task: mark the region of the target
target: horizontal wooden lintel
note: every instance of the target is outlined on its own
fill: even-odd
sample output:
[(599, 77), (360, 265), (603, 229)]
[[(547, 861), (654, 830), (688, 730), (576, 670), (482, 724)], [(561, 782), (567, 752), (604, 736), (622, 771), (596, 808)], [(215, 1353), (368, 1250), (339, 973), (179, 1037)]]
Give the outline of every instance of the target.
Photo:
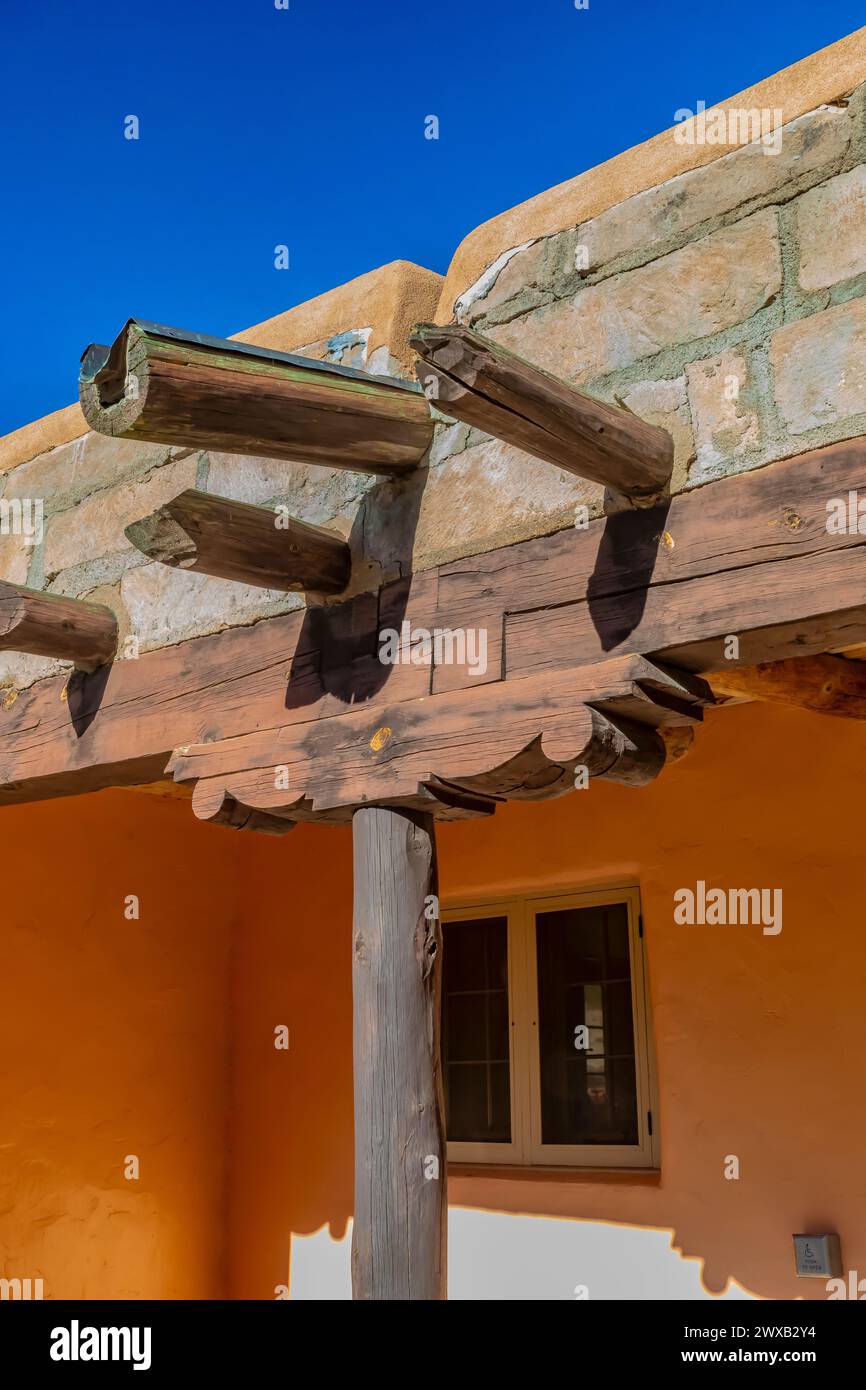
[[(275, 817), (340, 819), (352, 805), (393, 797), (452, 800), (451, 814), (483, 813), (530, 783), (506, 780), (527, 773), (536, 791), (559, 794), (574, 763), (605, 725), (586, 725), (587, 709), (612, 726), (644, 726), (651, 763), (659, 735), (669, 756), (684, 749), (708, 696), (690, 677), (818, 654), (866, 640), (866, 537), (827, 532), (828, 501), (856, 488), (866, 465), (866, 440), (854, 440), (709, 485), (647, 510), (631, 510), (549, 536), (458, 560), (338, 604), (321, 605), (156, 651), (65, 681), (50, 680), (0, 699), (0, 804), (156, 780), (174, 755), (176, 769), (193, 756), (210, 797), (227, 790), (241, 807), (252, 805), (230, 778), (277, 767), (285, 748), (289, 795), (259, 808)], [(640, 660), (621, 692), (588, 687), (594, 671)], [(544, 743), (546, 709), (570, 737)], [(539, 765), (513, 765), (542, 736)], [(402, 636), (383, 661), (385, 632)]]
[(709, 674), (708, 680), (714, 692), (721, 696), (739, 700), (752, 700), (784, 704), (831, 716), (861, 720), (866, 718), (866, 660), (851, 660), (839, 655), (825, 654), (798, 657), (752, 666), (733, 665)]

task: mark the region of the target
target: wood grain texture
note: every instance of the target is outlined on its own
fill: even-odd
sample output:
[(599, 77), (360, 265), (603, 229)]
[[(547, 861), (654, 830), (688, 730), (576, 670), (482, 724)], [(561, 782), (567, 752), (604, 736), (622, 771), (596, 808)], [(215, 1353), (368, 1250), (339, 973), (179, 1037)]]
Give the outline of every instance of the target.
[[(857, 486), (866, 464), (866, 443), (857, 439), (672, 498), (671, 506), (619, 514), (571, 531), (457, 561), (341, 603), (320, 606), (167, 648), (67, 681), (49, 680), (0, 701), (0, 804), (158, 779), (174, 750), (206, 744), (215, 759), (222, 744), (236, 740), (240, 760), (226, 770), (240, 775), (281, 761), (276, 749), (287, 746), (300, 785), (320, 788), (321, 819), (331, 819), (342, 788), (357, 792), (362, 774), (369, 774), (368, 799), (385, 797), (388, 778), (416, 779), (417, 806), (430, 810), (431, 784), (456, 787), (460, 778), (489, 773), (497, 764), (470, 766), (471, 749), (454, 759), (448, 741), (432, 745), (424, 767), (416, 737), (427, 702), (462, 691), (478, 713), (461, 713), (470, 740), (489, 718), (496, 726), (511, 706), (519, 723), (523, 696), (514, 686), (537, 678), (538, 699), (592, 703), (593, 668), (642, 652), (652, 664), (700, 673), (827, 651), (866, 639), (866, 550), (863, 536), (827, 534), (827, 501)], [(482, 623), (490, 628), (489, 665), (481, 680), (464, 667), (407, 662), (387, 666), (379, 660), (379, 630), (403, 625), (428, 629)], [(379, 726), (408, 732), (400, 757), (392, 758), (396, 743), (376, 762), (366, 745)], [(478, 811), (488, 808), (488, 792), (464, 786), (450, 813), (469, 814), (467, 797), (476, 796)], [(606, 717), (636, 719), (634, 692), (623, 709), (601, 708)], [(725, 660), (725, 637), (734, 633), (740, 645), (735, 662)], [(668, 688), (654, 689), (653, 709), (679, 697)], [(310, 754), (317, 749), (323, 775), (307, 777)], [(222, 776), (221, 765), (202, 766), (200, 776)]]
[(578, 651), (583, 659), (595, 662), (630, 645), (676, 667), (704, 674), (723, 665), (727, 638), (736, 635), (739, 646), (737, 661), (746, 664), (820, 652), (834, 645), (866, 638), (866, 557), (861, 547), (727, 571), (723, 581), (712, 575), (676, 584), (650, 587), (634, 604), (619, 596), (608, 596), (591, 605), (585, 603), (508, 615), (505, 632), (510, 675), (568, 667)]
[(861, 485), (866, 467), (866, 439), (859, 438), (810, 452), (678, 494), (650, 509), (621, 512), (576, 528), (450, 562), (439, 568), (441, 609), (456, 613), (487, 596), (508, 613), (637, 593), (622, 603), (624, 621), (637, 606), (640, 594), (652, 587), (823, 552), (863, 547), (865, 538), (858, 534), (827, 534), (827, 501)]
[(575, 789), (577, 768), (586, 769), (586, 775), (638, 787), (654, 779), (665, 764), (665, 746), (655, 730), (665, 726), (698, 722), (712, 697), (706, 685), (633, 656), (548, 677), (488, 685), (333, 718), (179, 749), (168, 764), (177, 781), (208, 782), (210, 804), (218, 805), (227, 796), (248, 807), (301, 820), (348, 819), (354, 807), (366, 801), (426, 809), (447, 820), (456, 809), (447, 790), (476, 798), (476, 811), (488, 812), (505, 800), (540, 800), (566, 794)]
[(781, 703), (837, 717), (857, 719), (866, 719), (866, 662), (824, 654), (761, 664), (755, 667), (736, 666), (710, 673), (709, 681), (715, 693), (733, 698)]
[(71, 661), (82, 671), (91, 672), (113, 659), (117, 644), (117, 621), (113, 612), (106, 606), (0, 582), (0, 649)]
[(471, 425), (570, 472), (602, 484), (636, 504), (644, 505), (661, 494), (671, 478), (674, 450), (673, 439), (667, 431), (647, 423), (626, 409), (596, 399), (534, 366), (502, 346), (465, 327), (418, 324), (409, 341), (420, 357), (416, 372), (429, 400), (443, 413)]
[(92, 377), (83, 371), (78, 390), (83, 412), (91, 429), (112, 436), (319, 464), (389, 475), (413, 470), (421, 460), (432, 438), (433, 424), (424, 396), (392, 380), (359, 373), (328, 372), (297, 359), (286, 362), (244, 352), (242, 345), (228, 341), (216, 346), (162, 337), (130, 321), (112, 347), (107, 365)]
[(424, 907), (438, 892), (434, 827), (428, 816), (380, 807), (358, 809), (353, 819), (354, 897), (353, 922), (353, 1034), (355, 1189), (351, 1284), (355, 1301), (440, 1300), (446, 1297), (447, 1172), (440, 1034), (442, 936), (437, 911), (428, 919)]
[(148, 516), (124, 528), (128, 540), (151, 559), (178, 568), (277, 591), (311, 590), (329, 594), (340, 593), (347, 585), (352, 567), (349, 545), (336, 533), (271, 510), (189, 488)]
[(247, 830), (270, 835), (282, 836), (294, 828), (295, 821), (275, 811), (269, 812), (251, 806), (236, 799), (222, 784), (211, 779), (197, 782), (192, 791), (192, 807), (196, 818), (205, 822), (237, 830)]

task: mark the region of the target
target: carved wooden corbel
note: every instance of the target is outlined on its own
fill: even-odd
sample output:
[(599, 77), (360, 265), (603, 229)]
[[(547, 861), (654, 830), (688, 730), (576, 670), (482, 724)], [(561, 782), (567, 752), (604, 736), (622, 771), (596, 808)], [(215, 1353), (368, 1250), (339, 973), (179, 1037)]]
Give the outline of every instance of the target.
[(277, 834), (296, 821), (349, 821), (358, 806), (377, 804), (429, 812), (441, 820), (490, 813), (504, 800), (541, 800), (565, 794), (595, 777), (637, 787), (654, 779), (664, 767), (668, 746), (658, 730), (696, 724), (713, 697), (705, 682), (633, 655), (571, 671), (450, 692), (261, 731), (254, 734), (177, 749), (167, 768), (178, 782), (196, 782), (193, 807), (200, 819)]

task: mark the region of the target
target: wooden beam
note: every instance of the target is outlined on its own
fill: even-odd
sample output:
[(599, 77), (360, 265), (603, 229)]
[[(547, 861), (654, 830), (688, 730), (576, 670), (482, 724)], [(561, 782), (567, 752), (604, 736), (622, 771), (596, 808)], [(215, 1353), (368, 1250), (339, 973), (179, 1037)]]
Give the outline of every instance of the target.
[(13, 651), (71, 661), (82, 671), (90, 672), (113, 659), (117, 644), (117, 622), (114, 613), (105, 606), (0, 582), (0, 650)]
[(264, 508), (188, 489), (148, 516), (125, 528), (126, 537), (145, 555), (166, 565), (273, 590), (309, 590), (332, 594), (342, 592), (348, 582), (351, 568), (350, 547), (335, 533)]
[(319, 464), (388, 475), (404, 473), (417, 467), (432, 439), (433, 424), (426, 401), (415, 385), (342, 367), (131, 319), (110, 348), (93, 345), (83, 355), (79, 389), (82, 410), (91, 429), (113, 436)]
[(441, 950), (434, 829), (431, 817), (382, 807), (366, 807), (354, 815), (353, 1022), (355, 1190), (352, 1254), (352, 1283), (354, 1300), (438, 1300), (446, 1298), (447, 1168), (440, 1035)]
[[(629, 637), (646, 655), (683, 670), (704, 674), (718, 669), (724, 661), (728, 636), (736, 636), (739, 646), (737, 662), (746, 665), (824, 651), (842, 637), (854, 642), (866, 631), (866, 557), (860, 547), (812, 557), (732, 570), (724, 576), (708, 576), (667, 586), (653, 586), (640, 595), (629, 597), (609, 596), (593, 605), (577, 604), (540, 613), (526, 611), (506, 617), (504, 638), (513, 675), (569, 667), (577, 650), (594, 663), (608, 652), (622, 650)], [(638, 620), (631, 628), (629, 611), (640, 608)]]
[(589, 778), (612, 780), (634, 788), (651, 782), (664, 767), (666, 752), (658, 727), (699, 722), (711, 695), (704, 682), (667, 671), (639, 657), (620, 657), (599, 665), (523, 681), (503, 682), (347, 713), (336, 718), (288, 725), (279, 731), (263, 730), (240, 737), (188, 746), (175, 753), (169, 765), (177, 781), (195, 780), (208, 806), (219, 806), (227, 795), (241, 805), (302, 820), (348, 819), (355, 807), (369, 801), (418, 809), (449, 818), (452, 809), (442, 787), (498, 804), (506, 800), (541, 800), (569, 793)]
[[(587, 602), (595, 612), (606, 598), (619, 598), (617, 621), (603, 634), (609, 650), (620, 641), (632, 643), (631, 650), (645, 650), (633, 644), (648, 591), (687, 580), (731, 574), (742, 568), (762, 567), (776, 561), (787, 561), (863, 548), (866, 537), (857, 533), (827, 534), (827, 501), (861, 485), (866, 465), (866, 437), (814, 450), (677, 494), (656, 507), (621, 512), (589, 522), (587, 528), (568, 527), (556, 533), (455, 560), (439, 567), (440, 604), (455, 622), (467, 620), (490, 595), (510, 613)], [(828, 614), (839, 607), (831, 603)]]
[(861, 720), (866, 718), (866, 662), (846, 659), (840, 656), (821, 654), (766, 663), (753, 667), (735, 667), (711, 672), (708, 680), (716, 694), (733, 698), (781, 703), (828, 715)]
[(268, 811), (241, 802), (222, 785), (218, 786), (212, 781), (196, 783), (192, 793), (192, 806), (196, 818), (205, 822), (237, 830), (244, 830), (276, 836), (282, 836), (294, 829), (295, 821), (276, 810)]
[[(427, 783), (490, 773), (495, 763), (471, 765), (471, 746), (452, 759), (447, 738), (425, 768), (417, 740), (398, 758), (400, 732), (378, 751), (368, 745), (380, 727), (419, 729), (432, 696), (463, 690), (473, 696), (504, 682), (499, 700), (531, 714), (531, 702), (506, 688), (536, 677), (541, 699), (590, 703), (600, 700), (594, 668), (643, 652), (650, 662), (699, 673), (820, 652), (866, 640), (866, 536), (827, 533), (827, 501), (859, 486), (866, 466), (866, 442), (860, 439), (803, 455), (672, 498), (669, 507), (624, 512), (575, 529), (462, 559), (338, 604), (322, 605), (144, 654), (137, 661), (117, 662), (92, 676), (50, 680), (0, 698), (0, 805), (158, 779), (175, 749), (238, 740), (239, 760), (228, 771), (244, 772), (248, 738), (277, 736), (295, 753), (290, 795), (261, 806), (278, 814), (306, 784), (324, 797), (350, 786), (364, 768), (379, 789), (397, 773), (401, 790), (417, 773), (418, 809), (432, 810)], [(486, 673), (436, 662), (383, 665), (379, 658), (379, 630), (403, 625), (458, 630), (478, 625), (490, 638)], [(639, 701), (630, 697), (630, 711), (599, 706), (604, 717), (638, 719)], [(476, 729), (501, 723), (493, 707), (479, 703)], [(333, 819), (332, 810), (303, 807), (288, 818)], [(500, 794), (464, 787), (482, 810)], [(739, 638), (736, 662), (724, 659), (729, 634)], [(323, 762), (312, 777), (304, 772), (317, 745)], [(673, 692), (655, 686), (650, 707), (658, 708)], [(278, 763), (272, 746), (250, 766)], [(200, 780), (219, 775), (222, 764), (203, 771)]]
[(624, 408), (611, 405), (583, 393), (481, 335), (461, 326), (417, 325), (409, 342), (422, 359), (415, 370), (429, 400), (443, 412), (566, 470), (606, 486), (636, 504), (646, 505), (659, 497), (670, 480), (673, 463), (674, 441), (667, 431), (647, 423)]

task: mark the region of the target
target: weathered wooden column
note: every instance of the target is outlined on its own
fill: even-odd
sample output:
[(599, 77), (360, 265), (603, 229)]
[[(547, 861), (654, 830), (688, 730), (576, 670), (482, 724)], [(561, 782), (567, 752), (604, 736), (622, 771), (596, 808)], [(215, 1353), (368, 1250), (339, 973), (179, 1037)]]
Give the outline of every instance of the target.
[(368, 807), (357, 810), (353, 818), (354, 868), (353, 982), (355, 1200), (352, 1263), (353, 1298), (357, 1300), (435, 1300), (446, 1298), (446, 1162), (440, 1041), (441, 930), (439, 922), (433, 817), (396, 808)]

